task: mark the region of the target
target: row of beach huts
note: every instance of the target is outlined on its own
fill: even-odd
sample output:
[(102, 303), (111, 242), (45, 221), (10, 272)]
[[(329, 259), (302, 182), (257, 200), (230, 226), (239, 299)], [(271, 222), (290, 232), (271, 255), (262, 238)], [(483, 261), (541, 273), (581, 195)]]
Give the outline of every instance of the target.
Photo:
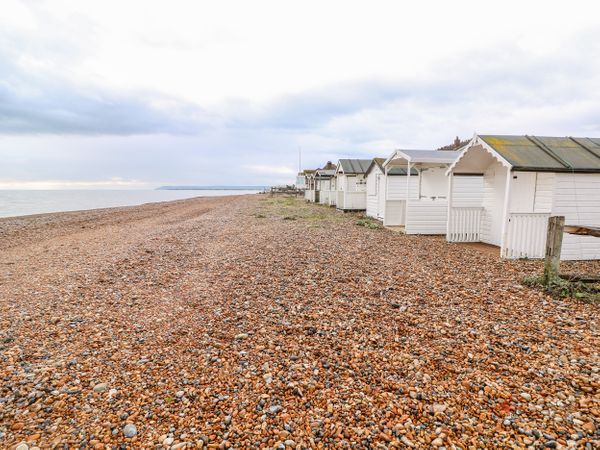
[[(479, 242), (497, 246), (502, 258), (540, 258), (544, 256), (549, 216), (563, 215), (569, 225), (600, 226), (600, 138), (476, 135), (461, 147), (457, 138), (454, 145), (438, 150), (395, 150), (386, 158), (360, 159), (341, 159), (335, 164), (329, 162), (322, 168), (298, 173), (297, 186), (303, 190), (307, 201), (333, 206), (342, 211), (365, 211), (368, 216), (383, 222), (383, 226), (396, 228), (408, 234), (445, 235), (449, 242)], [(564, 234), (561, 260), (577, 260), (600, 259), (600, 238)]]

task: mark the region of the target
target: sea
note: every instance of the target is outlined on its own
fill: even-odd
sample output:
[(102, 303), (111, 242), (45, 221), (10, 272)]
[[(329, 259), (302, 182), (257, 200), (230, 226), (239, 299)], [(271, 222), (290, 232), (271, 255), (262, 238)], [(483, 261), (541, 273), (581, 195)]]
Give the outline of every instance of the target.
[(147, 203), (168, 201), (198, 197), (254, 194), (262, 191), (262, 189), (246, 189), (240, 190), (228, 188), (229, 189), (201, 189), (187, 190), (183, 189), (167, 190), (0, 190), (0, 217), (10, 217), (46, 213), (85, 210), (103, 208), (139, 205)]

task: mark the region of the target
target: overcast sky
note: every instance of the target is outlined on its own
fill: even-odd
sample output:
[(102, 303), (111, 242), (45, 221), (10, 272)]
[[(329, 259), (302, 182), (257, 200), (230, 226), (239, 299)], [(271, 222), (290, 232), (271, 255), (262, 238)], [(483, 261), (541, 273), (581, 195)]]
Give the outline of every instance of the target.
[(0, 19), (0, 188), (142, 188), (168, 184), (273, 184), (293, 181), (298, 168), (298, 148), (302, 148), (303, 168), (312, 168), (342, 157), (388, 156), (395, 148), (435, 148), (476, 133), (509, 134), (576, 135), (600, 137), (600, 9), (595, 1), (505, 1), (500, 2), (440, 1), (242, 1), (2, 0)]

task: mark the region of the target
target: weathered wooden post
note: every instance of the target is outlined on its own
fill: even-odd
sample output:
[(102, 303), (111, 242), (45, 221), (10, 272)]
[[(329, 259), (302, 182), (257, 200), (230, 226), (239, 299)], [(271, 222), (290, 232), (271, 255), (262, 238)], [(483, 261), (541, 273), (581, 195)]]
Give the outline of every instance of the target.
[(560, 259), (563, 236), (565, 217), (563, 216), (553, 216), (548, 219), (548, 225), (544, 269), (544, 283), (547, 287), (555, 280), (559, 279), (559, 273)]

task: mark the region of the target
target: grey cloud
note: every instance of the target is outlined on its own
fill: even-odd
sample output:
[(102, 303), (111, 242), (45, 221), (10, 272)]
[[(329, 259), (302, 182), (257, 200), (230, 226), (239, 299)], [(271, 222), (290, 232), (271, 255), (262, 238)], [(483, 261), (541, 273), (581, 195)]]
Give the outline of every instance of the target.
[[(217, 118), (212, 117), (196, 106), (153, 93), (121, 93), (90, 86), (86, 87), (71, 84), (66, 80), (51, 76), (34, 73), (16, 65), (0, 51), (0, 133), (11, 134), (49, 133), (66, 134), (113, 134), (122, 135), (166, 132), (175, 134), (196, 133), (215, 122)], [(155, 104), (168, 105), (168, 107), (156, 107)]]

